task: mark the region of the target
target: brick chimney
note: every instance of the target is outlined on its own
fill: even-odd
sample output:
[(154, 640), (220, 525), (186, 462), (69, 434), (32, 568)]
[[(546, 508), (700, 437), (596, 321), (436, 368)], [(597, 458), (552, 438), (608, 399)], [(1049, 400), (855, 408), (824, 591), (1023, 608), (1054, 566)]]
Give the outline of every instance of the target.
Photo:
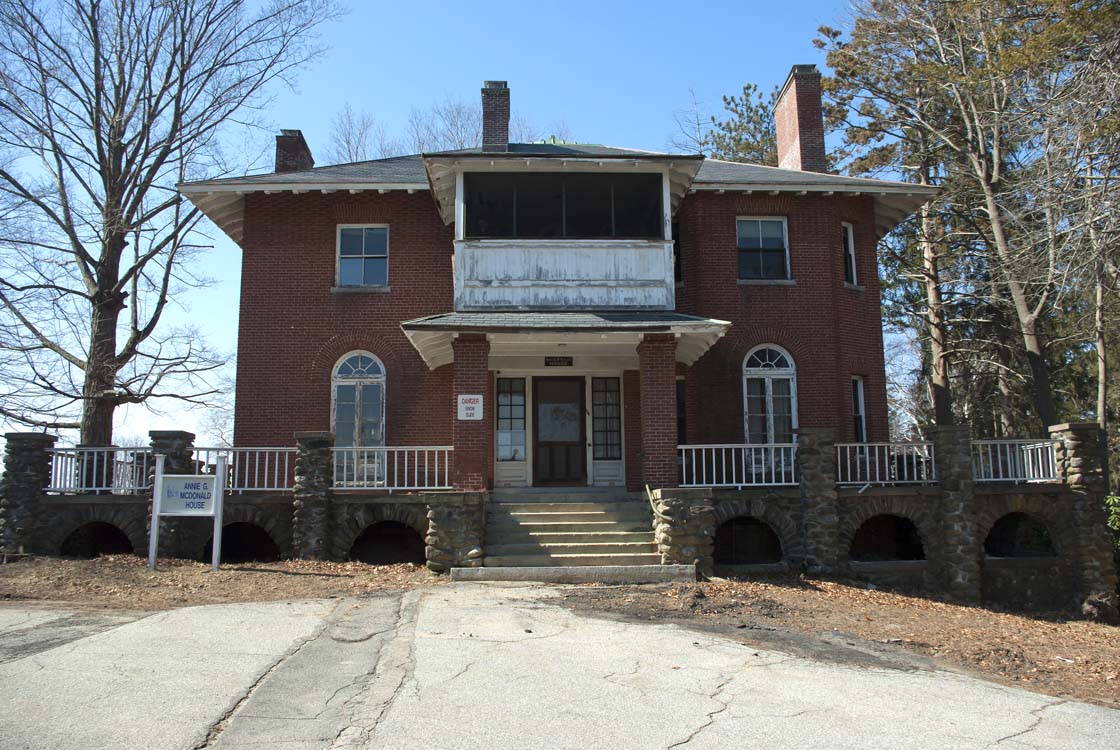
[(814, 64), (794, 65), (779, 95), (775, 108), (778, 161), (778, 166), (787, 169), (818, 172), (827, 172), (825, 152), (821, 89), (821, 75)]
[(274, 171), (278, 173), (306, 170), (314, 167), (315, 161), (301, 131), (292, 129), (282, 129), (280, 134), (276, 136), (275, 166)]
[(483, 124), (482, 141), (482, 150), (489, 152), (507, 152), (509, 143), (510, 93), (506, 81), (485, 81), (481, 91)]

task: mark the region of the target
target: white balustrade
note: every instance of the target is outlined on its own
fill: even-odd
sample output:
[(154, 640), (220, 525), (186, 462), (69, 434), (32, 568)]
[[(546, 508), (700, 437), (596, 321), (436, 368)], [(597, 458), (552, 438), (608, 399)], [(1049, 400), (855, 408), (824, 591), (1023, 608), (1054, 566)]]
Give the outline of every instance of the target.
[(414, 447), (337, 447), (333, 449), (333, 489), (423, 490), (451, 488), (450, 471), (453, 446), (418, 446)]
[(929, 442), (889, 442), (885, 443), (836, 443), (837, 471), (837, 484), (858, 486), (876, 485), (928, 484), (936, 482), (935, 456), (934, 445)]
[(796, 443), (783, 444), (732, 444), (678, 445), (682, 487), (733, 487), (737, 488), (753, 486), (794, 486), (798, 483), (796, 469)]
[(204, 474), (214, 474), (219, 454), (226, 456), (229, 475), (227, 479), (227, 490), (234, 492), (257, 491), (288, 491), (293, 488), (295, 463), (297, 448), (257, 447), (232, 448), (212, 447), (194, 447), (193, 452), (195, 470)]
[(150, 490), (149, 468), (154, 464), (150, 448), (85, 447), (79, 448), (54, 448), (50, 449), (51, 461), (51, 481), (45, 491), (53, 493), (92, 493), (137, 494)]
[(1055, 459), (1055, 443), (1049, 440), (1027, 439), (986, 439), (972, 441), (972, 454), (974, 478), (977, 483), (1008, 482), (1059, 482)]

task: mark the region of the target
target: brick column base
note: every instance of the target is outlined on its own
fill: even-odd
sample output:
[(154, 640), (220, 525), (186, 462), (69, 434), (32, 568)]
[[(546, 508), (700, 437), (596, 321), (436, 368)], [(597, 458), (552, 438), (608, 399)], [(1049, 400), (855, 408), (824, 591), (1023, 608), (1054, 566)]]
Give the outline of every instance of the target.
[[(452, 467), (452, 484), (456, 489), (474, 492), (484, 491), (488, 487), (491, 468), (489, 464), (490, 444), (493, 438), (493, 406), (489, 401), (489, 375), (488, 368), (489, 342), (483, 334), (460, 334), (452, 343), (454, 353), (453, 374), (453, 393), (456, 412), (453, 416), (453, 437), (454, 451)], [(459, 420), (457, 412), (457, 404), (460, 395), (480, 395), (483, 399), (481, 420)]]
[(642, 475), (644, 483), (652, 488), (675, 487), (679, 480), (677, 445), (676, 382), (676, 338), (671, 334), (645, 334), (637, 349), (639, 357), (639, 381), (641, 412)]

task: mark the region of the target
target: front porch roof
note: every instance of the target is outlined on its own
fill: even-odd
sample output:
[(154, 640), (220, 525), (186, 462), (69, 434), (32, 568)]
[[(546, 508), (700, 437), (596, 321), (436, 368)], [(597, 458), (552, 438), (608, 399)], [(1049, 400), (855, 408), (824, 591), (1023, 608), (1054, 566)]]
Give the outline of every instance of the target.
[(678, 338), (676, 360), (691, 365), (711, 347), (730, 327), (730, 322), (667, 311), (584, 311), (580, 312), (451, 312), (403, 322), (400, 327), (429, 367), (433, 369), (453, 362), (452, 339), (460, 333), (485, 333), (491, 341), (492, 352), (542, 354), (571, 353), (572, 349), (556, 349), (557, 346), (591, 348), (601, 351), (608, 348), (632, 354), (643, 335), (649, 333), (672, 333)]

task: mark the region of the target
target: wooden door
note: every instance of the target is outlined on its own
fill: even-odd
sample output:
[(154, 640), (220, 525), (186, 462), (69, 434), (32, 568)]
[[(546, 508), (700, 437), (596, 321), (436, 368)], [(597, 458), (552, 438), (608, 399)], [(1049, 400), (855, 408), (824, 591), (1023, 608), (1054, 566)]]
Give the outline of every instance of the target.
[(539, 486), (576, 485), (586, 484), (585, 382), (583, 377), (540, 377), (533, 380), (534, 422), (534, 469), (533, 484)]

